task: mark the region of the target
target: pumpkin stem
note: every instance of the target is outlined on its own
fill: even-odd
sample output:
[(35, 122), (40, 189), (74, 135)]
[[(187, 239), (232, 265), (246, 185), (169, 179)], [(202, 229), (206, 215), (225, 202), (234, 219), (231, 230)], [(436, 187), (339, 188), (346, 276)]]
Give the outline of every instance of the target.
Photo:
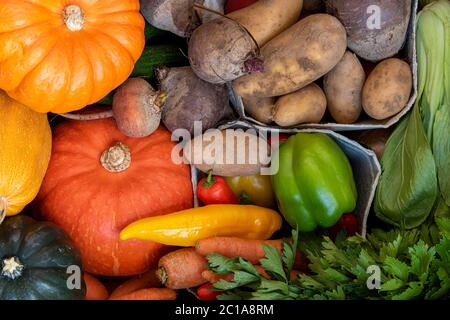
[(121, 142), (117, 142), (115, 145), (109, 148), (102, 153), (100, 161), (103, 167), (109, 172), (116, 173), (124, 171), (130, 167), (131, 163), (131, 153), (129, 147)]
[(21, 276), (24, 269), (24, 265), (21, 262), (18, 257), (14, 256), (12, 257), (3, 259), (1, 265), (1, 275), (13, 280), (20, 277)]
[(8, 208), (8, 202), (5, 196), (0, 196), (0, 224), (1, 224), (6, 216), (7, 206)]
[(85, 21), (84, 14), (83, 10), (77, 5), (69, 5), (64, 8), (62, 16), (65, 24), (68, 29), (73, 32), (82, 30)]

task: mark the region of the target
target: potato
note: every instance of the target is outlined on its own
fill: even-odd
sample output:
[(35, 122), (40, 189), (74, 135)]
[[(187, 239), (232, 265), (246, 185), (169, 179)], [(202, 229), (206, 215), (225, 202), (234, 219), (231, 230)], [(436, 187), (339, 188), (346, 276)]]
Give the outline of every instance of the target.
[(273, 113), (274, 111), (276, 98), (272, 97), (267, 98), (252, 98), (243, 100), (244, 108), (247, 113), (256, 120), (260, 122), (265, 124), (269, 124), (273, 122)]
[(364, 86), (363, 91), (362, 100), (363, 108), (368, 115), (373, 118), (379, 120), (386, 119), (400, 112), (407, 104), (411, 95), (412, 85), (412, 72), (410, 66), (405, 62), (396, 58), (390, 58), (378, 64), (369, 76)]
[(269, 41), (282, 32), (290, 27), (298, 21), (303, 5), (303, 0), (260, 0), (255, 3), (245, 8), (238, 10), (226, 15), (230, 18), (244, 26), (252, 35), (260, 47), (264, 46)]
[(156, 73), (160, 89), (166, 96), (162, 109), (162, 120), (166, 127), (172, 132), (180, 128), (188, 130), (191, 134), (194, 134), (194, 126), (196, 121), (201, 122), (203, 131), (213, 127), (224, 117), (229, 106), (229, 102), (228, 93), (225, 85), (217, 85), (211, 84), (202, 80), (196, 76), (190, 67), (169, 68), (165, 67), (158, 67)]
[(261, 55), (264, 62), (264, 72), (254, 73), (241, 77), (233, 82), (233, 87), (236, 93), (244, 98), (255, 97), (268, 97), (281, 96), (299, 90), (318, 79), (327, 73), (340, 61), (344, 54), (347, 46), (345, 29), (335, 17), (325, 14), (314, 14), (303, 19), (268, 43), (261, 51)]
[(270, 147), (265, 140), (257, 136), (250, 132), (245, 132), (241, 129), (229, 129), (225, 130), (210, 130), (201, 135), (195, 137), (190, 142), (186, 144), (183, 150), (185, 158), (199, 170), (206, 173), (212, 170), (213, 174), (223, 176), (242, 176), (260, 174), (262, 168), (267, 166), (270, 162)]
[(319, 123), (323, 117), (326, 111), (327, 101), (324, 93), (320, 87), (314, 83), (313, 83), (293, 93), (280, 97), (275, 105), (274, 120), (278, 125), (283, 127), (292, 126), (305, 123)]
[(302, 0), (261, 0), (253, 5), (231, 13), (227, 17), (219, 18), (204, 24), (194, 30), (189, 41), (188, 55), (190, 63), (194, 71), (201, 79), (213, 83), (223, 83), (231, 81), (251, 72), (260, 72), (262, 63), (258, 58), (259, 47), (289, 27), (297, 21), (302, 7)]
[(335, 68), (326, 75), (324, 79), (324, 91), (327, 97), (328, 109), (337, 123), (349, 124), (357, 121), (362, 111), (362, 91), (366, 76), (363, 67), (356, 55), (348, 51), (347, 51), (342, 59)]
[(348, 34), (348, 48), (362, 58), (371, 61), (379, 61), (394, 55), (401, 49), (405, 41), (411, 14), (411, 0), (361, 0), (357, 1), (339, 0), (329, 0), (325, 1), (327, 7), (327, 11), (335, 16), (342, 22), (346, 29)]

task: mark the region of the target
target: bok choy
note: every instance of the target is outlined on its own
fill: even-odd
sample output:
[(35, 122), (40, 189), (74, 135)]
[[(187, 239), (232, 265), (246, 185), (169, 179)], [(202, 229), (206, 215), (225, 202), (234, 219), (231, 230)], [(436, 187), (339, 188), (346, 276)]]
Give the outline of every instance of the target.
[(375, 210), (378, 217), (386, 222), (405, 229), (415, 228), (422, 224), (438, 207), (442, 212), (442, 206), (450, 206), (450, 23), (450, 0), (438, 0), (426, 6), (418, 15), (417, 36), (418, 77), (419, 81), (418, 98), (411, 114), (401, 122), (387, 143), (382, 160), (383, 172), (377, 192), (375, 203)]

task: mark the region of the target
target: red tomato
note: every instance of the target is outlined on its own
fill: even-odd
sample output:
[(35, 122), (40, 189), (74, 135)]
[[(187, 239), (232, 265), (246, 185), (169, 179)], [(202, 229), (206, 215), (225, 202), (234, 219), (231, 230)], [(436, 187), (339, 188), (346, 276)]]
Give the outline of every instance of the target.
[(217, 300), (217, 296), (221, 294), (221, 292), (219, 291), (210, 290), (210, 288), (214, 285), (211, 283), (207, 283), (197, 288), (197, 295), (200, 301), (201, 300), (208, 300), (212, 301), (213, 300)]
[[(279, 141), (277, 142), (281, 143), (284, 142), (288, 140), (290, 136), (288, 134), (280, 133), (279, 136)], [(268, 143), (272, 146), (274, 142), (270, 136), (268, 139)]]
[(259, 0), (228, 0), (225, 6), (225, 14), (230, 13), (246, 7), (258, 1)]
[(228, 185), (226, 181), (223, 177), (217, 176), (213, 176), (211, 172), (210, 172), (207, 177), (202, 178), (199, 182), (197, 188), (197, 195), (200, 200), (206, 205), (217, 204), (239, 204), (239, 200)]
[(359, 229), (358, 222), (354, 214), (349, 213), (343, 215), (336, 225), (329, 229), (330, 235), (332, 239), (335, 239), (338, 233), (342, 230), (346, 230), (348, 236), (352, 236), (356, 234), (357, 233)]

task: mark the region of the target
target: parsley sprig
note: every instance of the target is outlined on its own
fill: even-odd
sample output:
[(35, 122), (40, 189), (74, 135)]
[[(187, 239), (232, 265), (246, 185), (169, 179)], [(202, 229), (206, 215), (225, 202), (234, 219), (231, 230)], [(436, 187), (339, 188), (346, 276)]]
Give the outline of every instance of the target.
[[(310, 274), (300, 274), (297, 279), (291, 280), (289, 276), (294, 264), (299, 235), (296, 231), (292, 231), (292, 242), (284, 241), (281, 256), (275, 248), (268, 245), (264, 245), (265, 257), (259, 262), (271, 279), (265, 279), (251, 263), (241, 258), (230, 259), (216, 254), (208, 256), (209, 268), (217, 274), (234, 274), (233, 281), (221, 280), (214, 285), (215, 289), (223, 292), (218, 299), (275, 300), (318, 299), (318, 300), (337, 299), (375, 299), (398, 300), (421, 299), (441, 299), (450, 297), (450, 240), (445, 234), (435, 246), (423, 240), (418, 230), (405, 231), (395, 230), (387, 232), (376, 230), (365, 239), (358, 236), (347, 238), (341, 233), (334, 243), (330, 238), (305, 237), (300, 240), (300, 248), (306, 255), (309, 261)], [(369, 289), (367, 283), (371, 275), (368, 271), (369, 266), (377, 266), (380, 271), (381, 288), (377, 289)]]

